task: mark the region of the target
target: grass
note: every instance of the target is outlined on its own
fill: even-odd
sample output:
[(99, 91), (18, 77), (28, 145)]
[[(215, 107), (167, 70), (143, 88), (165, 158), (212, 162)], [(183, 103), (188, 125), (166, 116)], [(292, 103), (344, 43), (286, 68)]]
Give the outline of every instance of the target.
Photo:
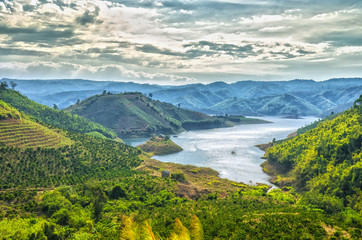
[(183, 173), (187, 181), (177, 182), (177, 189), (176, 193), (178, 196), (185, 197), (191, 199), (196, 199), (205, 194), (217, 194), (218, 198), (223, 198), (227, 196), (232, 192), (240, 190), (247, 190), (253, 188), (253, 186), (250, 186), (243, 183), (237, 183), (228, 179), (220, 178), (218, 172), (210, 168), (202, 167), (198, 167), (190, 165), (185, 165), (174, 163), (163, 162), (153, 159), (151, 159), (145, 155), (143, 157), (143, 163), (136, 170), (149, 172), (148, 174), (160, 177), (163, 171), (166, 170), (170, 171), (172, 177), (173, 172), (178, 174)]

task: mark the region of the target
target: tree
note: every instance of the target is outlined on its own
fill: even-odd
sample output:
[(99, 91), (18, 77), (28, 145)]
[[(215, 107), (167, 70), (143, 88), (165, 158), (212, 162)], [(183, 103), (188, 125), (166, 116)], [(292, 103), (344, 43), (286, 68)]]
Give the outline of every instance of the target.
[(98, 182), (93, 181), (89, 181), (91, 182), (86, 183), (86, 188), (88, 188), (90, 195), (91, 201), (93, 205), (93, 211), (95, 220), (97, 221), (101, 218), (101, 214), (103, 210), (104, 204), (106, 201), (107, 203), (107, 198), (101, 186)]
[(6, 81), (2, 81), (4, 82), (1, 82), (0, 86), (0, 90), (4, 90), (8, 88), (9, 86), (7, 82)]
[(106, 95), (107, 93), (107, 91), (105, 89), (102, 94), (102, 95)]
[(15, 90), (15, 88), (17, 85), (15, 82), (11, 81), (10, 80), (10, 85), (13, 90)]
[(53, 104), (53, 109), (58, 110), (58, 106), (55, 104)]
[(115, 186), (112, 190), (110, 194), (110, 198), (114, 199), (125, 198), (127, 196), (125, 191), (119, 186), (117, 186), (119, 185)]
[(154, 96), (152, 95), (154, 94), (150, 93), (147, 95), (151, 98)]

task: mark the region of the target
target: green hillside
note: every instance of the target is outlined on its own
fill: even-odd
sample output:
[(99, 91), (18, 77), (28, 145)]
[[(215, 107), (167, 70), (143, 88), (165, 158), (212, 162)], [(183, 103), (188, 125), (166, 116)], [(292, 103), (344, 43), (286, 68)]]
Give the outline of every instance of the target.
[[(96, 95), (84, 100), (79, 103), (67, 108), (67, 111), (89, 119), (113, 130), (120, 136), (150, 136), (153, 134), (172, 134), (177, 133), (185, 129), (195, 129), (210, 128), (230, 126), (234, 124), (243, 123), (243, 119), (247, 123), (254, 123), (243, 117), (237, 119), (221, 117), (212, 117), (205, 114), (176, 107), (171, 104), (153, 100), (140, 93), (125, 93), (121, 94), (108, 94)], [(255, 120), (255, 123), (263, 122)]]
[(320, 122), (317, 127), (310, 130), (294, 138), (272, 147), (267, 150), (266, 155), (268, 161), (264, 165), (264, 169), (275, 175), (274, 182), (281, 186), (293, 186), (302, 191), (307, 191), (312, 194), (315, 203), (324, 201), (316, 199), (319, 196), (329, 196), (329, 202), (319, 204), (336, 205), (333, 207), (337, 210), (339, 201), (345, 205), (360, 211), (362, 210), (362, 160), (362, 124), (362, 97), (355, 102), (354, 107), (333, 119)]
[[(217, 172), (208, 168), (160, 162), (148, 158), (140, 150), (109, 139), (102, 139), (79, 133), (64, 131), (73, 144), (57, 148), (25, 148), (14, 146), (0, 145), (0, 239), (18, 239), (22, 240), (39, 239), (107, 239), (152, 240), (237, 239), (360, 239), (362, 223), (359, 205), (361, 203), (358, 166), (360, 166), (360, 145), (352, 141), (358, 135), (349, 130), (338, 136), (347, 146), (344, 168), (339, 168), (339, 174), (353, 177), (348, 181), (355, 190), (345, 198), (348, 208), (336, 197), (325, 191), (307, 190), (303, 193), (298, 193), (292, 188), (272, 189), (265, 185), (250, 186), (219, 178)], [(1, 102), (0, 119), (5, 120), (26, 118), (24, 114), (6, 104)], [(361, 122), (361, 106), (356, 104), (355, 108), (346, 113), (347, 117), (337, 123), (350, 119), (345, 128), (351, 127), (357, 133), (356, 122)], [(171, 171), (171, 178), (160, 176), (164, 170)], [(335, 185), (343, 183), (342, 188), (349, 190), (345, 180), (337, 181)], [(343, 140), (342, 136), (350, 139), (350, 144)], [(313, 169), (307, 169), (313, 174)]]
[(0, 100), (5, 102), (31, 116), (45, 123), (53, 126), (59, 128), (72, 131), (85, 133), (92, 132), (96, 132), (100, 133), (109, 138), (115, 138), (116, 134), (111, 130), (104, 127), (97, 123), (92, 122), (87, 119), (68, 113), (68, 112), (56, 110), (47, 106), (42, 105), (35, 102), (22, 95), (18, 92), (10, 89), (0, 89)]
[(72, 143), (72, 141), (64, 136), (59, 130), (51, 129), (33, 121), (24, 114), (21, 114), (17, 109), (13, 108), (4, 102), (0, 100), (0, 145), (12, 146), (24, 148), (38, 148), (36, 147), (52, 148), (63, 147)]
[(64, 184), (72, 184), (81, 183), (90, 178), (96, 178), (100, 177), (105, 178), (120, 176), (128, 172), (130, 168), (139, 165), (141, 161), (138, 157), (140, 151), (134, 148), (112, 140), (89, 136), (84, 134), (68, 132), (61, 130), (47, 127), (33, 121), (25, 114), (12, 107), (0, 100), (0, 189), (23, 187), (49, 187), (58, 186)]

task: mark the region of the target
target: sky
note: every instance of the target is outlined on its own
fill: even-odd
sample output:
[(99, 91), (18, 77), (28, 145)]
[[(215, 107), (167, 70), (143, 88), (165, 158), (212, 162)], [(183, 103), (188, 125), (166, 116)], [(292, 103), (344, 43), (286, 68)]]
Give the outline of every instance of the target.
[(233, 82), (243, 80), (270, 80), (313, 79), (318, 81), (338, 77), (362, 77), (362, 0), (215, 0), (211, 1), (201, 0), (77, 0), (0, 0), (0, 78), (36, 79), (77, 78), (99, 80), (128, 81), (163, 84), (185, 84), (197, 82), (207, 83), (216, 81)]

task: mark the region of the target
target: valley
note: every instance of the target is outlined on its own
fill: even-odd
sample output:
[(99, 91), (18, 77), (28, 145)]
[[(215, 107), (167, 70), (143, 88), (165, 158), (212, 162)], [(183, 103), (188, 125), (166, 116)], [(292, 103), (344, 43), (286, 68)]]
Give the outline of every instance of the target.
[[(233, 115), (211, 116), (177, 107), (151, 99), (140, 93), (111, 94), (106, 92), (78, 102), (66, 111), (50, 108), (32, 101), (14, 90), (0, 89), (0, 130), (1, 134), (0, 153), (0, 236), (6, 239), (230, 239), (267, 239), (272, 237), (279, 239), (359, 239), (362, 220), (360, 212), (361, 196), (360, 166), (361, 160), (361, 97), (354, 102), (352, 108), (344, 112), (303, 128), (297, 129), (317, 119), (313, 117), (295, 118), (267, 117), (256, 119)], [(114, 118), (107, 122), (128, 123), (135, 124), (137, 118), (153, 123), (162, 133), (174, 133), (171, 139), (156, 137), (145, 146), (145, 151), (120, 142), (117, 127), (100, 125), (108, 114)], [(270, 176), (262, 172), (260, 165), (264, 160), (259, 158), (264, 154), (253, 145), (270, 142), (265, 154), (264, 171), (272, 175), (273, 189), (269, 182)], [(283, 140), (289, 134), (298, 129), (297, 136)], [(131, 115), (132, 119), (115, 121), (124, 115)], [(91, 121), (96, 116), (100, 119), (98, 124)], [(184, 150), (176, 153), (177, 144)], [(163, 155), (165, 153), (173, 153), (151, 158), (153, 154)]]

